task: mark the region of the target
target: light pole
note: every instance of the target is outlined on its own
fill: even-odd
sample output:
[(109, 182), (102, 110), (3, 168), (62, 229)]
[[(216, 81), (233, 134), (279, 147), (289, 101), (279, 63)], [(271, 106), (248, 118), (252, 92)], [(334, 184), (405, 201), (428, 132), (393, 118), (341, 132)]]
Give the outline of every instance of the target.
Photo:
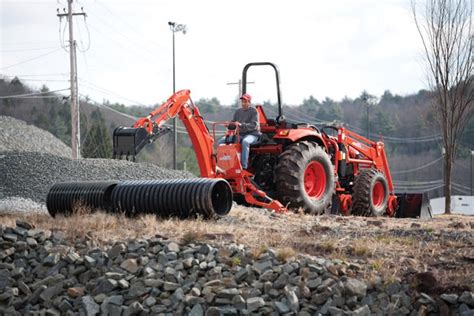
[[(186, 25), (182, 24), (178, 24), (170, 21), (168, 24), (170, 27), (171, 32), (172, 30), (172, 46), (173, 54), (172, 52), (173, 62), (173, 95), (176, 91), (174, 90), (176, 89), (175, 84), (175, 33), (178, 32), (183, 32), (183, 34), (186, 34), (187, 30)], [(177, 167), (177, 120), (176, 116), (173, 120), (173, 167), (176, 171)]]

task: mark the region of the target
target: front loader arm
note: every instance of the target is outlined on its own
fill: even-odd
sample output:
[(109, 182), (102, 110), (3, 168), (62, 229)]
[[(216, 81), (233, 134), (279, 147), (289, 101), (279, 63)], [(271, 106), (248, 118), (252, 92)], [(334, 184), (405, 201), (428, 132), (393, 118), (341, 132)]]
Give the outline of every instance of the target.
[(118, 127), (114, 132), (114, 157), (129, 156), (134, 156), (147, 144), (152, 142), (170, 130), (164, 125), (171, 119), (178, 116), (185, 126), (188, 134), (192, 142), (202, 177), (212, 178), (216, 177), (216, 164), (213, 158), (213, 147), (214, 139), (210, 134), (197, 107), (194, 106), (190, 97), (190, 90), (180, 90), (174, 94), (158, 108), (150, 112), (148, 116), (138, 119), (132, 127)]
[(385, 150), (384, 143), (382, 142), (375, 142), (344, 128), (339, 128), (338, 133), (338, 142), (346, 146), (348, 151), (354, 150), (362, 155), (360, 158), (353, 158), (348, 154), (345, 160), (349, 163), (356, 163), (377, 169), (383, 172), (387, 180), (390, 194), (394, 194), (394, 189), (388, 161)]

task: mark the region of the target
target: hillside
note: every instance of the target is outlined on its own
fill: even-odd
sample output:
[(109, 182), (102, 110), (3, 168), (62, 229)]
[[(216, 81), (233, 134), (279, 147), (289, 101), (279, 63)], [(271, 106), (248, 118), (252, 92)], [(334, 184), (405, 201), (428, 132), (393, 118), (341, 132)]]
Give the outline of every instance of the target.
[[(440, 216), (430, 219), (369, 218), (331, 215), (314, 216), (300, 213), (279, 214), (267, 210), (234, 205), (229, 215), (206, 221), (200, 218), (192, 220), (163, 219), (153, 215), (145, 215), (129, 218), (121, 214), (107, 214), (79, 206), (70, 218), (57, 215), (53, 218), (40, 207), (51, 184), (59, 181), (105, 179), (147, 179), (184, 177), (189, 175), (147, 164), (105, 159), (89, 159), (73, 160), (56, 154), (56, 146), (67, 146), (47, 132), (10, 117), (0, 116), (3, 121), (2, 144), (5, 150), (0, 153), (0, 200), (8, 202), (8, 208), (0, 208), (0, 314), (15, 315), (35, 314), (56, 315), (146, 315), (150, 314), (229, 315), (245, 314), (306, 315), (369, 315), (373, 314), (422, 315), (472, 315), (474, 306), (473, 277), (473, 221), (468, 216)], [(91, 154), (105, 154), (104, 138), (94, 137), (105, 131), (109, 134), (115, 125), (131, 125), (117, 110), (128, 111), (133, 115), (142, 115), (134, 112), (146, 110), (106, 104), (117, 109), (99, 111), (93, 103), (84, 102), (82, 115), (86, 124), (84, 145), (91, 139), (93, 147), (102, 149)], [(45, 127), (67, 139), (67, 129), (58, 129), (67, 119), (67, 107), (53, 95), (48, 105), (40, 102), (9, 104), (10, 113), (29, 113), (26, 106), (43, 107), (56, 118)], [(424, 156), (432, 154), (435, 149), (428, 147), (421, 149), (416, 157), (408, 148), (392, 148), (393, 157), (412, 164), (423, 164)], [(40, 122), (42, 110), (29, 119)], [(286, 107), (289, 116), (297, 108)], [(188, 144), (183, 137), (181, 144)], [(213, 113), (219, 120), (218, 111)]]
[[(412, 188), (420, 190), (431, 189), (430, 198), (442, 195), (441, 189), (434, 189), (432, 183), (438, 183), (442, 177), (440, 134), (435, 121), (435, 115), (429, 106), (432, 101), (430, 93), (422, 90), (416, 94), (405, 96), (394, 95), (390, 91), (386, 91), (375, 105), (368, 106), (368, 101), (375, 98), (364, 90), (357, 99), (346, 98), (340, 101), (330, 99), (318, 100), (311, 96), (303, 100), (302, 104), (284, 105), (283, 112), (288, 121), (298, 122), (307, 121), (320, 127), (329, 124), (343, 124), (350, 129), (362, 135), (375, 139), (383, 138), (388, 151), (389, 160), (396, 186), (405, 191)], [(146, 115), (154, 107), (126, 106), (106, 101), (101, 103), (93, 102), (86, 98), (81, 100), (81, 137), (86, 157), (110, 157), (111, 149), (111, 136), (116, 126), (130, 126), (134, 121), (134, 117)], [(47, 87), (43, 87), (40, 98), (9, 98), (1, 100), (0, 115), (12, 116), (49, 131), (68, 145), (70, 142), (70, 111), (68, 101), (53, 93), (48, 93)], [(470, 185), (469, 173), (470, 167), (470, 148), (474, 148), (474, 119), (466, 129), (454, 169), (454, 194), (468, 194)], [(172, 160), (170, 148), (172, 139), (170, 133), (144, 150), (138, 158), (139, 161), (150, 162), (166, 167), (171, 167)], [(236, 105), (223, 105), (215, 98), (204, 98), (196, 101), (206, 121), (223, 121), (231, 117)], [(198, 170), (191, 144), (181, 124), (179, 136), (178, 166), (183, 169), (185, 160), (187, 169), (198, 175)], [(0, 80), (0, 96), (15, 95), (35, 92), (17, 78), (10, 80)], [(277, 106), (265, 101), (263, 105), (268, 117), (276, 117)]]

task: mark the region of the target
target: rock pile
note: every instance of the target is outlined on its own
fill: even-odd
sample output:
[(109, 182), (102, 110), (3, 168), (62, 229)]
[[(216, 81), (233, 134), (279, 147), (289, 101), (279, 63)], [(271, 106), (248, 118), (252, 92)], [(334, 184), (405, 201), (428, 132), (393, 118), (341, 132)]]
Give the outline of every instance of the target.
[(14, 151), (19, 152), (41, 152), (66, 157), (71, 157), (72, 152), (70, 148), (49, 132), (28, 124), (26, 122), (10, 117), (0, 115), (0, 152)]
[(13, 210), (19, 206), (30, 206), (23, 209), (39, 209), (43, 207), (49, 187), (55, 183), (65, 181), (124, 180), (145, 180), (173, 178), (193, 177), (190, 173), (165, 169), (151, 164), (103, 159), (89, 159), (71, 160), (71, 149), (52, 134), (18, 119), (6, 116), (0, 116), (0, 211)]
[(26, 222), (18, 221), (16, 227), (0, 227), (0, 314), (17, 315), (182, 315), (248, 315), (253, 314), (268, 315), (355, 315), (386, 314), (403, 315), (444, 314), (474, 315), (474, 293), (466, 291), (462, 293), (446, 293), (437, 298), (422, 294), (413, 298), (408, 285), (393, 281), (389, 283), (379, 280), (368, 283), (358, 279), (358, 272), (361, 266), (340, 261), (311, 257), (300, 257), (288, 261), (284, 252), (266, 250), (256, 255), (241, 245), (231, 244), (217, 248), (209, 244), (193, 243), (182, 245), (156, 237), (145, 240), (117, 241), (99, 248), (93, 243), (93, 236), (87, 235), (72, 242), (66, 239), (61, 231), (50, 231), (36, 228)]
[(144, 163), (137, 163), (121, 160), (99, 159), (83, 159), (75, 160), (46, 153), (32, 152), (0, 152), (0, 196), (0, 200), (9, 197), (21, 197), (44, 203), (49, 189), (54, 183), (68, 181), (123, 180), (145, 180), (192, 177), (190, 173), (162, 168), (155, 165)]

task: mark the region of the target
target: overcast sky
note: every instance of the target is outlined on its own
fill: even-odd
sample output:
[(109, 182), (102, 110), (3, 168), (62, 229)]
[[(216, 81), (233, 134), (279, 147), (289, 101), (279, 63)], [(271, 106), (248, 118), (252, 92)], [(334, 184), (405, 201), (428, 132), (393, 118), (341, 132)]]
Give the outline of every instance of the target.
[[(81, 12), (81, 6), (88, 16), (85, 22), (81, 16), (74, 19), (75, 35), (79, 46), (78, 59), (79, 92), (97, 101), (105, 99), (126, 104), (152, 104), (161, 102), (172, 94), (172, 34), (167, 21), (187, 24), (187, 34), (176, 33), (176, 89), (190, 89), (194, 99), (217, 97), (223, 104), (231, 104), (238, 95), (238, 87), (227, 83), (239, 81), (245, 63), (256, 61), (272, 61), (280, 68), (283, 101), (287, 104), (299, 104), (311, 95), (319, 99), (328, 97), (339, 100), (345, 96), (356, 98), (365, 88), (370, 94), (381, 95), (386, 89), (403, 96), (425, 88), (425, 75), (421, 43), (411, 15), (409, 0), (339, 0), (327, 1), (303, 0), (281, 1), (241, 0), (237, 1), (185, 0), (74, 0), (75, 12)], [(63, 34), (65, 20), (60, 24), (56, 10), (67, 7), (67, 0), (0, 0), (1, 42), (0, 75), (18, 75), (34, 86), (40, 86), (43, 82), (53, 89), (68, 88), (69, 54), (61, 48), (61, 40), (67, 43), (68, 33)], [(276, 99), (274, 76), (271, 67), (249, 71), (249, 80), (256, 82), (247, 87), (257, 102)]]

